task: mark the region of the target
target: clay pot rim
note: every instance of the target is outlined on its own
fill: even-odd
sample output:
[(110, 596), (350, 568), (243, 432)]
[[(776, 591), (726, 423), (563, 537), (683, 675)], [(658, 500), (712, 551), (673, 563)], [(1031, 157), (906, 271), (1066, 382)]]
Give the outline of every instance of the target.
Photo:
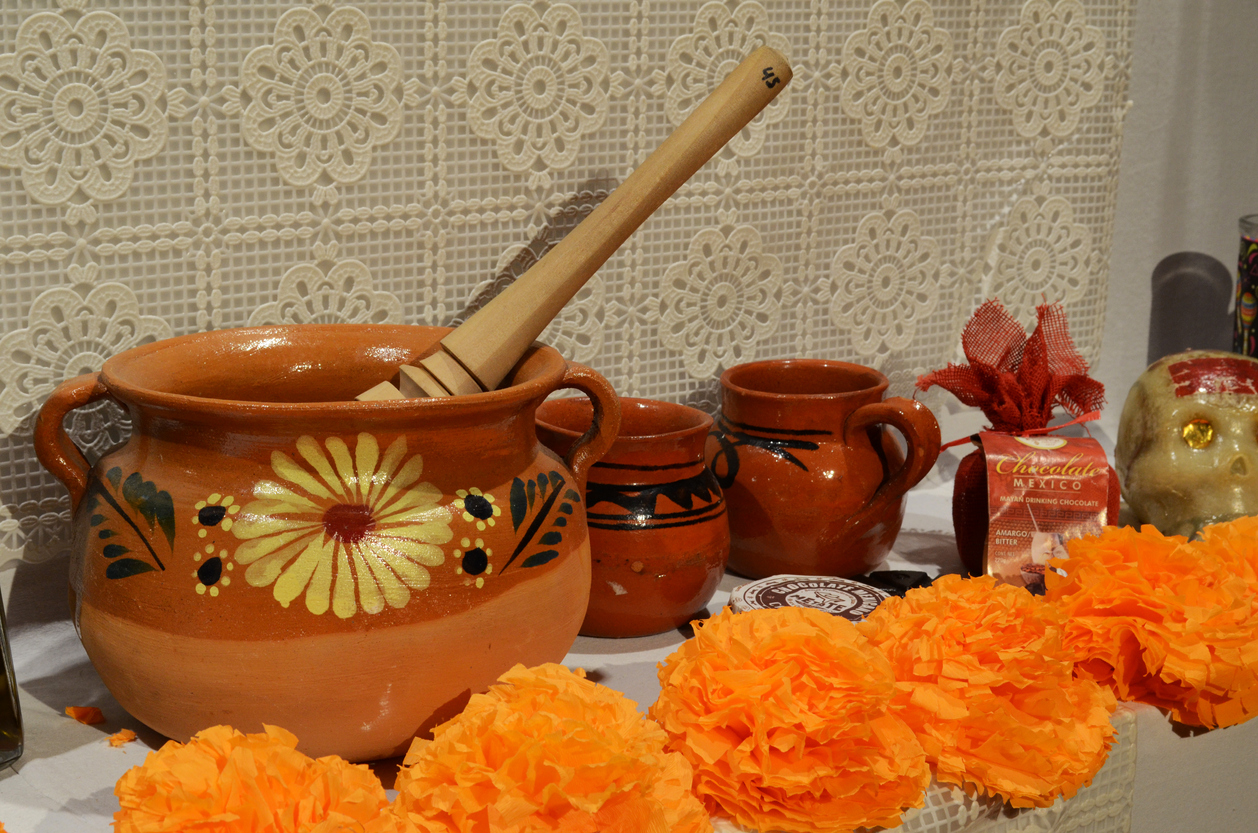
[[(715, 421), (712, 416), (691, 406), (657, 399), (619, 396), (622, 412), (622, 428), (608, 454), (619, 452), (637, 441), (656, 443), (664, 440), (683, 439), (700, 432), (706, 435)], [(623, 423), (627, 407), (647, 406), (683, 414), (694, 417), (694, 424), (677, 430), (657, 433), (640, 433), (626, 434)], [(558, 435), (574, 441), (583, 434), (584, 429), (580, 431), (566, 428), (544, 418), (542, 412), (551, 402), (564, 403), (570, 400), (549, 400), (539, 406), (535, 422)], [(571, 400), (586, 408), (593, 409), (587, 398)]]
[(543, 397), (558, 386), (568, 362), (553, 347), (535, 342), (520, 363), (538, 354), (551, 366), (532, 378), (493, 391), (450, 397), (366, 401), (338, 400), (298, 402), (266, 401), (206, 397), (153, 389), (120, 378), (130, 364), (162, 350), (184, 348), (202, 341), (229, 340), (247, 340), (249, 336), (262, 337), (265, 333), (303, 331), (310, 334), (326, 331), (330, 338), (337, 332), (364, 331), (392, 332), (420, 329), (438, 334), (433, 343), (454, 328), (436, 326), (357, 323), (317, 323), (230, 328), (181, 335), (130, 348), (107, 359), (100, 370), (100, 378), (113, 396), (127, 403), (198, 414), (228, 414), (253, 417), (275, 416), (285, 418), (304, 415), (342, 416), (379, 415), (403, 416), (417, 412), (437, 414), (479, 406), (478, 410)]
[[(798, 358), (800, 359), (770, 359), (736, 365), (723, 372), (720, 378), (720, 385), (726, 390), (747, 398), (758, 399), (768, 402), (835, 401), (868, 396), (872, 391), (880, 397), (890, 385), (889, 379), (875, 368), (853, 363), (835, 360)], [(748, 388), (733, 381), (734, 377), (744, 373), (771, 367), (784, 372), (799, 368), (823, 368), (829, 370), (845, 370), (851, 373), (868, 377), (874, 384), (848, 391), (809, 393), (779, 393)]]

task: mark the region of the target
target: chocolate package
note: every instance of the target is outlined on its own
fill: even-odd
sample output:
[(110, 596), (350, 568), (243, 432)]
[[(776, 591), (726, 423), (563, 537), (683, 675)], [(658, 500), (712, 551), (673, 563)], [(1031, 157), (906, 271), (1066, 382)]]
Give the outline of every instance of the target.
[(1037, 325), (1030, 337), (997, 300), (982, 304), (965, 327), (961, 341), (969, 365), (954, 364), (919, 378), (917, 387), (924, 391), (936, 384), (950, 391), (965, 404), (980, 408), (991, 422), (990, 429), (971, 438), (979, 448), (963, 458), (958, 468), (953, 498), (954, 529), (962, 562), (971, 575), (991, 574), (1002, 581), (1043, 592), (1043, 573), (1052, 557), (1063, 556), (1066, 542), (1117, 522), (1120, 494), (1118, 478), (1099, 443), (1089, 438), (1060, 436), (1047, 426), (1059, 407), (1080, 422), (1095, 418), (1104, 403), (1104, 386), (1087, 375), (1087, 366), (1070, 339), (1063, 309), (1058, 305), (1037, 306)]

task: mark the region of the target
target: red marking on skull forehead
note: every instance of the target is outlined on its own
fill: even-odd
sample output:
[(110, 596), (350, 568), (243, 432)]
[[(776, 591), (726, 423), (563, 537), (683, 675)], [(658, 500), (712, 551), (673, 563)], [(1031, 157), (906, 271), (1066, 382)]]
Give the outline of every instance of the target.
[(1170, 365), (1168, 369), (1175, 386), (1175, 396), (1182, 397), (1203, 394), (1227, 394), (1258, 395), (1258, 361), (1236, 357), (1201, 357), (1187, 360)]

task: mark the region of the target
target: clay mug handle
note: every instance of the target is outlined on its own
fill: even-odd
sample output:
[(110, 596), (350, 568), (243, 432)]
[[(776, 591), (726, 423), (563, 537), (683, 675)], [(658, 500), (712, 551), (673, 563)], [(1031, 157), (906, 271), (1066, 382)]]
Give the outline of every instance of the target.
[(564, 458), (565, 465), (575, 476), (579, 493), (584, 494), (590, 468), (607, 453), (618, 436), (621, 419), (620, 399), (610, 384), (604, 377), (589, 367), (578, 363), (568, 362), (562, 380), (556, 389), (577, 389), (590, 398), (593, 406), (593, 417), (591, 427), (575, 441)]
[(101, 381), (99, 372), (92, 372), (64, 381), (52, 392), (39, 411), (34, 429), (34, 445), (39, 462), (69, 489), (72, 511), (76, 510), (87, 489), (90, 466), (85, 456), (64, 430), (63, 419), (72, 410), (109, 397), (109, 391)]
[(892, 397), (883, 401), (864, 405), (855, 410), (847, 420), (844, 431), (846, 443), (851, 446), (853, 436), (859, 431), (881, 424), (890, 425), (901, 432), (907, 443), (906, 459), (903, 465), (874, 492), (860, 514), (873, 514), (881, 510), (884, 505), (900, 498), (923, 478), (935, 464), (940, 450), (941, 437), (939, 425), (932, 412), (918, 401), (900, 397)]

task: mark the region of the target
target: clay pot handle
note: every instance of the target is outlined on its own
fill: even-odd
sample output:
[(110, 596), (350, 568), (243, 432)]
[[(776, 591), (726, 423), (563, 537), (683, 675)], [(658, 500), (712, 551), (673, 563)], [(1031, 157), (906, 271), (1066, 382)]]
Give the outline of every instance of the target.
[(588, 366), (576, 363), (568, 362), (563, 378), (557, 389), (569, 388), (581, 391), (589, 397), (593, 406), (593, 420), (590, 428), (575, 441), (564, 458), (565, 465), (575, 476), (579, 492), (584, 495), (589, 468), (607, 453), (618, 436), (621, 419), (620, 400), (609, 382), (601, 375)]
[(900, 397), (891, 397), (881, 402), (864, 405), (852, 413), (845, 426), (845, 439), (849, 447), (856, 432), (881, 424), (887, 424), (899, 430), (906, 439), (907, 447), (905, 463), (875, 491), (867, 505), (869, 510), (891, 500), (897, 500), (923, 478), (935, 464), (940, 450), (941, 437), (939, 425), (932, 412), (918, 401)]
[(92, 372), (64, 381), (53, 391), (39, 411), (35, 426), (34, 443), (37, 456), (41, 464), (69, 489), (72, 510), (76, 509), (86, 492), (90, 466), (85, 456), (64, 430), (63, 419), (70, 411), (110, 396), (109, 391), (101, 381), (99, 372)]

